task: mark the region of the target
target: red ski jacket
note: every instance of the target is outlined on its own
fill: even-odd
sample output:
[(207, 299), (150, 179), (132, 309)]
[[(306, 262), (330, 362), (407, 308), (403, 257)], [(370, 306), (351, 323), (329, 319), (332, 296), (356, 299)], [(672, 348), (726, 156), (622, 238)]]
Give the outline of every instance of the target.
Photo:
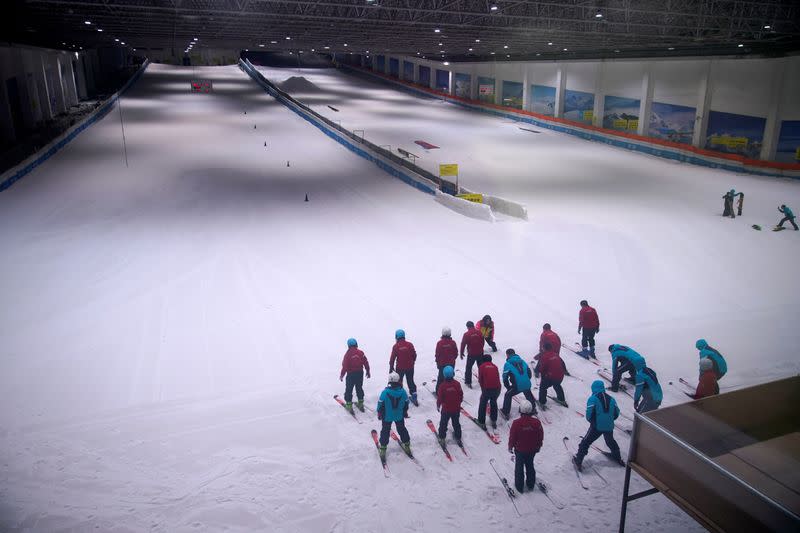
[(560, 357), (552, 351), (542, 353), (538, 364), (539, 370), (543, 378), (547, 378), (550, 382), (561, 383), (564, 377), (564, 364)]
[(465, 345), (467, 349), (467, 355), (471, 357), (482, 356), (485, 342), (481, 331), (477, 328), (468, 329), (462, 337), (460, 349), (460, 353), (463, 357)]
[(417, 356), (415, 349), (412, 343), (408, 342), (404, 338), (397, 341), (393, 347), (390, 358), (390, 369), (400, 371), (413, 369)]
[(440, 384), (437, 390), (437, 408), (440, 407), (443, 413), (452, 414), (459, 413), (460, 411), (463, 398), (463, 392), (460, 383), (453, 379), (449, 379)]
[(719, 388), (716, 375), (712, 369), (701, 374), (695, 395), (695, 399), (698, 399), (719, 394)]
[(539, 419), (528, 414), (521, 414), (519, 418), (514, 421), (511, 427), (508, 444), (509, 451), (526, 452), (524, 453), (538, 452), (541, 448), (543, 441), (543, 430), (542, 425)]
[(540, 339), (539, 350), (541, 354), (545, 351), (544, 346), (545, 343), (550, 343), (552, 348), (555, 353), (560, 355), (561, 345), (561, 340), (559, 336), (552, 330), (546, 330), (541, 333)]
[(490, 321), (488, 325), (484, 325), (483, 320), (479, 320), (475, 322), (475, 326), (481, 333), (484, 338), (490, 340), (494, 340), (495, 327), (493, 321)]
[(596, 310), (590, 306), (585, 306), (587, 307), (582, 307), (579, 313), (579, 327), (584, 328), (595, 329), (599, 329), (600, 322)]
[(442, 337), (437, 343), (435, 353), (435, 357), (437, 368), (442, 368), (445, 366), (455, 366), (456, 360), (458, 356), (458, 347), (453, 339), (449, 337)]
[(365, 369), (367, 373), (370, 373), (370, 369), (368, 361), (363, 351), (362, 351), (356, 347), (350, 347), (344, 355), (342, 362), (342, 367), (340, 377), (341, 378), (347, 373), (361, 371)]
[(486, 361), (479, 366), (478, 373), (478, 380), (482, 390), (501, 389), (501, 384), (498, 367), (491, 362)]

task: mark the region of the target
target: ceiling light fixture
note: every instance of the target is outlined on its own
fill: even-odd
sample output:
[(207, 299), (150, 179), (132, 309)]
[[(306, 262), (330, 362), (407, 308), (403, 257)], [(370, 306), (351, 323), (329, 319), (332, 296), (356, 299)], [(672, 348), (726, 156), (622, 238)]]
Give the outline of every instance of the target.
[(121, 45), (125, 45), (126, 43), (125, 42), (121, 42)]
[(468, 51), (473, 51), (473, 48), (469, 48)]
[(504, 45), (504, 49), (508, 49), (508, 45)]
[(479, 43), (482, 41), (479, 39), (475, 39), (476, 44), (477, 43)]
[(346, 43), (344, 43), (343, 46), (346, 47), (349, 45)]
[(265, 47), (265, 45), (264, 44), (260, 44), (257, 46), (261, 47)]
[(599, 11), (595, 14), (595, 18), (599, 19), (603, 18), (603, 14)]
[(764, 24), (763, 29), (767, 29), (767, 30), (771, 29), (771, 25), (765, 25)]
[(99, 32), (103, 32), (103, 29), (98, 28), (97, 31)]
[(744, 47), (744, 44), (740, 43), (741, 44), (738, 44), (739, 49), (740, 48)]
[(114, 39), (115, 42), (119, 42), (120, 40), (117, 38)]
[(285, 40), (286, 39), (287, 40), (291, 40), (291, 37), (290, 36), (286, 36)]
[(564, 48), (563, 51), (568, 51), (568, 48)]
[(548, 42), (547, 44), (550, 46), (554, 45), (553, 44), (553, 42)]
[(490, 7), (490, 11), (494, 11), (493, 12), (498, 10), (498, 6), (494, 4), (493, 3)]
[(444, 64), (442, 65), (448, 66), (451, 64), (447, 61), (446, 61), (442, 63)]
[(328, 46), (324, 46), (324, 50), (325, 49), (327, 50), (331, 48)]
[(434, 31), (435, 33), (439, 33), (442, 31), (438, 28), (435, 28)]
[(671, 51), (675, 50), (675, 48), (673, 47), (668, 47), (668, 50)]
[(85, 22), (84, 20), (84, 24), (86, 25), (90, 25), (92, 24), (91, 21), (86, 20)]
[(272, 44), (277, 44), (277, 41), (273, 40), (269, 42)]

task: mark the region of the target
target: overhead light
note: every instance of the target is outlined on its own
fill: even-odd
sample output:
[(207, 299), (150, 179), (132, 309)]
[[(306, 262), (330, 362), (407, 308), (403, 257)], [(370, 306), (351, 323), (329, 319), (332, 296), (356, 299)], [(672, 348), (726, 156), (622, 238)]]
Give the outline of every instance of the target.
[(771, 25), (765, 25), (764, 24), (763, 29), (767, 29), (767, 30), (771, 29)]
[(64, 42), (62, 42), (62, 45), (66, 45), (66, 43)]
[(673, 47), (668, 47), (668, 50), (671, 51), (675, 50), (675, 48)]
[(508, 53), (506, 57), (509, 58), (510, 58), (510, 56)]
[(540, 53), (536, 53), (536, 56), (540, 56), (541, 54)]
[(314, 52), (315, 52), (315, 48), (312, 48), (311, 51)]
[(446, 52), (444, 50), (440, 50), (440, 53), (443, 54)]
[(438, 46), (442, 46), (442, 45), (441, 41), (439, 44), (438, 42)]
[(468, 51), (473, 51), (473, 48), (469, 48)]
[(290, 36), (286, 36), (285, 40), (286, 39), (287, 40), (291, 40), (291, 37)]
[(504, 45), (504, 49), (508, 49), (508, 45)]
[(614, 51), (615, 53), (619, 53), (620, 51), (619, 49), (615, 49)]
[(595, 18), (599, 19), (603, 18), (603, 14), (599, 11), (595, 14)]
[(416, 52), (416, 55), (420, 55), (420, 52)]
[(84, 20), (84, 24), (86, 25), (90, 25), (92, 24), (91, 21), (86, 20), (85, 22)]
[(741, 44), (738, 44), (739, 49), (740, 48), (744, 47), (744, 44), (740, 43)]
[(125, 42), (121, 42), (121, 45), (125, 45), (126, 43)]
[(263, 44), (259, 44), (259, 47), (265, 47), (265, 45)]
[(476, 44), (477, 43), (479, 43), (482, 41), (479, 39), (475, 39)]
[(564, 48), (563, 51), (568, 51), (568, 48)]
[(495, 52), (491, 52), (490, 55), (495, 55)]
[(447, 61), (446, 61), (442, 63), (444, 64), (442, 65), (449, 66), (450, 63)]
[(273, 40), (269, 42), (272, 44), (277, 44), (277, 41)]
[(192, 39), (194, 40), (192, 41), (196, 41), (200, 40), (196, 37)]
[(343, 46), (346, 47), (349, 45), (346, 43), (344, 43)]
[(553, 44), (553, 42), (548, 42), (547, 44), (550, 46), (554, 45)]
[(114, 39), (115, 42), (119, 42), (120, 40), (117, 38)]
[(496, 11), (498, 10), (498, 6), (494, 4), (493, 3), (490, 7), (490, 11)]
[(438, 28), (437, 28), (435, 29), (434, 30), (435, 33), (439, 33), (442, 31)]
[(103, 32), (103, 29), (98, 28), (97, 31), (99, 32)]

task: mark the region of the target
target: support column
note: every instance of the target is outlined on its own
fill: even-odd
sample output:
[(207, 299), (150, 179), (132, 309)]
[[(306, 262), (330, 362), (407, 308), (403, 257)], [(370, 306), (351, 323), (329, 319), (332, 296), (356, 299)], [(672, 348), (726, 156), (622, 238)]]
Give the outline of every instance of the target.
[(654, 88), (652, 69), (648, 63), (642, 79), (642, 85), (637, 133), (639, 135), (646, 136), (649, 130), (649, 121), (651, 112)]
[(762, 147), (760, 155), (760, 159), (765, 160), (773, 160), (775, 159), (781, 124), (779, 118), (781, 114), (781, 106), (783, 98), (784, 81), (786, 68), (786, 59), (778, 59), (773, 64), (773, 73), (770, 88), (771, 86), (769, 106), (767, 115)]
[(428, 66), (430, 74), (429, 77), (429, 88), (433, 90), (437, 90), (436, 83), (436, 69), (433, 64), (428, 65)]
[(453, 71), (452, 70), (448, 70), (448, 92), (451, 96), (455, 95), (455, 76)]
[(76, 105), (78, 102), (78, 93), (76, 84), (73, 64), (73, 60), (76, 59), (73, 53), (72, 55), (61, 57), (65, 65), (65, 70), (64, 75), (66, 78), (66, 85), (65, 89), (68, 97), (68, 105)]
[(50, 91), (46, 74), (46, 63), (44, 55), (43, 54), (35, 60), (36, 66), (35, 71), (35, 75), (39, 92), (39, 98), (42, 114), (42, 119), (45, 121), (51, 120), (54, 115), (51, 104)]
[(525, 65), (524, 69), (523, 78), (523, 104), (522, 109), (526, 111), (530, 111), (530, 87), (531, 83), (530, 70), (530, 66)]
[(413, 80), (414, 84), (419, 84), (419, 65), (415, 60), (413, 63), (414, 67), (413, 72)]
[(494, 96), (494, 104), (503, 106), (502, 97), (502, 79), (497, 74), (495, 68), (495, 73), (494, 77), (495, 81)]
[(603, 127), (604, 101), (605, 97), (604, 82), (604, 77), (605, 63), (602, 61), (597, 63), (597, 67), (595, 77), (595, 83), (594, 92), (595, 94), (593, 110), (593, 117), (592, 122), (595, 127)]
[(390, 75), (390, 70), (391, 58), (389, 55), (385, 55), (384, 71), (383, 73), (388, 76)]
[(706, 70), (700, 80), (698, 91), (698, 97), (694, 130), (693, 135), (692, 145), (697, 148), (703, 148), (707, 134), (707, 130), (713, 85), (711, 74), (713, 61), (709, 59)]
[(76, 75), (78, 81), (77, 92), (79, 99), (85, 99), (88, 97), (86, 81), (86, 76), (83, 59), (79, 56), (77, 63), (77, 77)]
[(473, 66), (472, 64), (470, 72), (471, 79), (470, 88), (470, 100), (478, 100), (478, 92), (479, 90), (477, 68), (474, 64)]
[(555, 107), (554, 112), (554, 117), (559, 118), (563, 117), (564, 102), (564, 98), (567, 74), (564, 66), (560, 65), (557, 70), (556, 87)]

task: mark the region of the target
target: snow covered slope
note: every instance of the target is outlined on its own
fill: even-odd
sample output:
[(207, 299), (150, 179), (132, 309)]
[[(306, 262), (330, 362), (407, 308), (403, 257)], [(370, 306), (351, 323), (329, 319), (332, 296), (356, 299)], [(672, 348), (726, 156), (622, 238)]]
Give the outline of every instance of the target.
[[(422, 473), (392, 444), (388, 458), (393, 478), (384, 480), (369, 432), (378, 422), (363, 414), (360, 426), (332, 401), (346, 339), (354, 335), (374, 366), (366, 388), (372, 406), (385, 381), (394, 329), (403, 327), (419, 352), (418, 383), (436, 376), (432, 353), (442, 325), (460, 334), (465, 321), (493, 314), (500, 350), (513, 346), (529, 359), (545, 320), (570, 343), (580, 298), (589, 298), (601, 314), (600, 344), (627, 343), (639, 348), (662, 378), (696, 373), (695, 338), (703, 335), (729, 358), (729, 383), (756, 381), (797, 371), (797, 332), (790, 320), (798, 293), (792, 270), (799, 256), (797, 233), (753, 232), (749, 223), (773, 221), (775, 201), (799, 205), (797, 184), (704, 172), (554, 135), (526, 133), (515, 165), (505, 140), (518, 133), (514, 126), (421, 99), (384, 112), (421, 121), (426, 140), (440, 145), (483, 128), (491, 136), (474, 137), (475, 149), (461, 153), (499, 171), (469, 179), (532, 204), (531, 222), (484, 223), (461, 217), (348, 152), (271, 99), (234, 66), (195, 69), (152, 65), (122, 102), (130, 167), (124, 168), (118, 113), (112, 113), (0, 197), (0, 288), (5, 304), (0, 311), (0, 387), (5, 393), (0, 409), (0, 529), (15, 531), (444, 531), (514, 531), (540, 523), (564, 531), (613, 530), (617, 523), (622, 471), (594, 452), (587, 458), (609, 482), (591, 472), (589, 492), (579, 488), (560, 438), (577, 439), (587, 425), (573, 412), (553, 405), (537, 470), (569, 506), (560, 512), (538, 493), (519, 500), (524, 517), (517, 519), (487, 462), (495, 457), (510, 476), (512, 466), (503, 443), (495, 446), (469, 421), (462, 422), (471, 457), (447, 464), (423, 420), (437, 415), (431, 396), (423, 391), (409, 421), (413, 449), (426, 469)], [(631, 531), (700, 530), (661, 496), (631, 504)], [(582, 379), (565, 382), (568, 401), (580, 410), (596, 367), (565, 353), (571, 371)], [(746, 191), (746, 217), (731, 222), (715, 216), (722, 190), (731, 186)], [(191, 77), (213, 80), (214, 91), (207, 95), (188, 93)], [(527, 150), (537, 138), (547, 144), (532, 166)], [(666, 385), (667, 402), (682, 401), (682, 394)], [(467, 391), (468, 407), (474, 413), (478, 392)], [(408, 96), (390, 91), (386, 100), (405, 101)], [(429, 129), (426, 116), (446, 118)], [(348, 95), (331, 94), (330, 102), (344, 103)], [(618, 395), (627, 414), (632, 402)], [(325, 91), (324, 80), (308, 79)]]

